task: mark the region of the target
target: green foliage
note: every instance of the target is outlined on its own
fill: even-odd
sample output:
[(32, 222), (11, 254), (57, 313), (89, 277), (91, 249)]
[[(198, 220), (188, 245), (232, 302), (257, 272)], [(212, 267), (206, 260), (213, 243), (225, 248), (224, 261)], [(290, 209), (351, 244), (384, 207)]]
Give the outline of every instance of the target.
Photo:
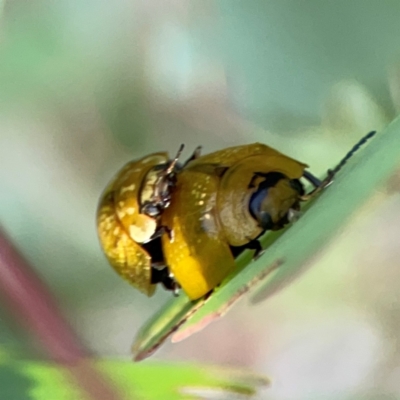
[[(118, 389), (121, 394), (121, 399), (172, 400), (187, 400), (200, 398), (195, 394), (215, 392), (225, 394), (225, 396), (239, 394), (246, 398), (251, 398), (256, 392), (258, 387), (267, 385), (268, 381), (265, 377), (237, 370), (186, 364), (134, 364), (130, 362), (112, 361), (97, 361), (93, 364), (104, 372)], [(59, 365), (50, 363), (29, 361), (15, 361), (7, 359), (0, 366), (0, 378), (1, 398), (17, 400), (75, 400), (85, 398), (84, 394), (68, 380), (68, 371)]]

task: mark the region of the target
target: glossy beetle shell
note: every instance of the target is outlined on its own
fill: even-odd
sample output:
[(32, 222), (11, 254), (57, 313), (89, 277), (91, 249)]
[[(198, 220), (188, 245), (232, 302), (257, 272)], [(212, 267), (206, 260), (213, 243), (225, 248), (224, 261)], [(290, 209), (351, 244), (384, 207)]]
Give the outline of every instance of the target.
[[(258, 226), (257, 222), (250, 214), (248, 206), (251, 195), (254, 193), (255, 189), (248, 187), (256, 171), (265, 173), (274, 172), (279, 172), (291, 179), (300, 179), (306, 166), (283, 155), (275, 155), (268, 156), (269, 151), (266, 151), (267, 154), (263, 154), (246, 157), (236, 163), (226, 171), (221, 180), (218, 190), (217, 202), (218, 206), (218, 212), (222, 227), (224, 231), (225, 237), (229, 244), (233, 246), (241, 246), (256, 238), (262, 233), (263, 229)], [(290, 206), (286, 206), (284, 202), (293, 203), (293, 191), (284, 192), (284, 188), (280, 188), (279, 193), (283, 196), (270, 196), (271, 199), (275, 199), (276, 203), (275, 208), (278, 214), (286, 212)], [(280, 214), (277, 219), (282, 216)]]
[(217, 193), (219, 181), (218, 176), (194, 170), (183, 170), (178, 176), (176, 189), (172, 198), (171, 204), (164, 212), (162, 216), (163, 223), (173, 228), (174, 240), (170, 241), (167, 235), (163, 235), (162, 241), (164, 254), (166, 262), (177, 281), (190, 299), (196, 299), (204, 295), (221, 282), (224, 277), (234, 268), (234, 259), (227, 242), (221, 232), (221, 228), (218, 216), (217, 203)]
[(155, 287), (151, 282), (151, 256), (140, 244), (149, 241), (156, 232), (158, 227), (158, 220), (140, 212), (141, 202), (146, 195), (150, 181), (154, 179), (151, 172), (156, 168), (161, 168), (168, 163), (169, 158), (166, 152), (152, 154), (136, 161), (126, 164), (117, 174), (101, 196), (97, 212), (97, 225), (100, 242), (107, 259), (116, 271), (120, 275), (141, 291), (150, 296), (154, 293)]
[[(263, 231), (249, 212), (249, 199), (255, 189), (250, 185), (256, 173), (280, 172), (290, 179), (299, 179), (302, 175), (306, 165), (290, 158), (265, 145), (257, 144), (233, 147), (203, 156), (189, 163), (185, 169), (178, 174), (176, 188), (169, 208), (165, 210), (162, 216), (162, 223), (173, 229), (174, 235), (173, 243), (165, 234), (163, 238), (163, 249), (166, 262), (176, 279), (191, 300), (200, 298), (214, 288), (234, 269), (235, 265), (230, 246), (242, 246), (259, 236)], [(277, 189), (277, 204), (271, 208), (276, 210), (278, 219), (280, 208), (286, 213), (291, 203), (298, 200), (293, 198), (293, 192), (283, 187)]]

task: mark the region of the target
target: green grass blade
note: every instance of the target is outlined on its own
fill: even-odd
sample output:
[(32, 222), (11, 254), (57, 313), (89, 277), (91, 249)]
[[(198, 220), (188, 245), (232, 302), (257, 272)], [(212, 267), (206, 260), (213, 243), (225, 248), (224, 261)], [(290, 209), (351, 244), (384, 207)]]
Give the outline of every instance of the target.
[[(247, 371), (211, 366), (188, 364), (162, 364), (158, 363), (142, 364), (135, 364), (131, 362), (109, 361), (96, 361), (96, 366), (102, 370), (120, 390), (121, 399), (136, 399), (157, 400), (161, 399), (176, 400), (191, 400), (198, 399), (201, 393), (217, 393), (224, 394), (225, 398), (229, 396), (241, 395), (241, 398), (252, 398), (260, 388), (268, 385), (268, 378)], [(85, 399), (84, 394), (72, 385), (65, 370), (59, 365), (53, 363), (7, 360), (0, 365), (1, 398), (16, 400), (68, 400)]]

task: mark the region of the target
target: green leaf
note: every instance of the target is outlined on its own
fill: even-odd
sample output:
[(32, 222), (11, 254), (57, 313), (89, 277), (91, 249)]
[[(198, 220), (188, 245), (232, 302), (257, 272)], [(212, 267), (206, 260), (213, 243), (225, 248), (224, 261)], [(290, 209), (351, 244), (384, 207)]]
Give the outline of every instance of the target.
[(254, 303), (266, 298), (284, 287), (309, 266), (315, 256), (350, 218), (374, 193), (388, 178), (400, 162), (400, 119), (398, 118), (383, 132), (378, 134), (369, 144), (355, 155), (338, 175), (333, 183), (315, 200), (308, 207), (301, 219), (282, 233), (268, 234), (263, 238), (263, 245), (269, 248), (256, 262), (252, 262), (242, 270), (244, 264), (249, 263), (249, 253), (244, 254), (237, 262), (239, 269), (226, 280), (205, 300), (191, 304), (184, 294), (178, 299), (170, 301), (162, 310), (141, 329), (135, 341), (134, 347), (135, 359), (142, 359), (157, 348), (169, 335), (175, 332), (172, 341), (179, 341), (202, 329), (210, 322), (224, 314), (230, 306), (261, 281), (263, 282), (253, 299)]
[[(243, 398), (251, 398), (256, 393), (258, 388), (267, 385), (269, 381), (265, 377), (240, 370), (201, 365), (183, 364), (162, 364), (158, 363), (142, 364), (135, 364), (131, 362), (111, 361), (98, 361), (93, 364), (103, 371), (120, 391), (122, 395), (121, 399), (136, 399), (157, 400), (161, 399), (176, 400), (183, 400), (198, 399), (200, 394), (220, 393), (226, 396), (232, 396), (240, 394)], [(1, 398), (17, 400), (28, 399), (47, 400), (73, 400), (85, 398), (83, 393), (71, 384), (64, 368), (60, 365), (42, 362), (6, 360), (0, 366), (0, 376)]]
[(198, 302), (191, 302), (183, 292), (178, 298), (175, 298), (170, 301), (158, 312), (154, 315), (138, 333), (135, 341), (132, 347), (132, 351), (134, 355), (135, 360), (139, 361), (151, 355), (163, 342), (166, 339), (197, 309), (203, 305), (203, 300), (199, 300)]

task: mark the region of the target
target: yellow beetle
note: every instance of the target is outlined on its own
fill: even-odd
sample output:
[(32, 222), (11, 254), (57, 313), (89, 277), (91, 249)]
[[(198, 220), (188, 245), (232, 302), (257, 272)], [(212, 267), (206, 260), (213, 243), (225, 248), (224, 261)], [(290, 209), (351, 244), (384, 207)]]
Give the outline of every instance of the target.
[[(119, 274), (148, 296), (154, 293), (156, 283), (162, 283), (166, 289), (176, 292), (181, 287), (192, 301), (200, 298), (216, 287), (235, 268), (234, 257), (246, 248), (256, 249), (256, 255), (262, 250), (258, 238), (267, 230), (280, 229), (295, 217), (300, 207), (300, 202), (308, 199), (329, 184), (334, 176), (360, 146), (376, 133), (370, 132), (356, 144), (323, 182), (304, 169), (308, 166), (261, 143), (234, 147), (201, 156), (199, 146), (182, 167), (177, 162), (183, 146), (179, 150), (175, 159), (170, 160), (167, 153), (156, 153), (129, 163), (120, 170), (101, 196), (97, 214), (97, 225), (101, 244), (110, 263)], [(315, 188), (311, 193), (305, 194), (300, 178), (308, 180)]]
[[(322, 182), (306, 170), (307, 165), (288, 157), (269, 147), (259, 143), (229, 148), (196, 158), (177, 174), (176, 186), (171, 199), (171, 204), (161, 215), (162, 224), (173, 230), (173, 237), (163, 234), (162, 243), (165, 262), (177, 282), (190, 299), (194, 300), (203, 296), (213, 289), (235, 268), (234, 257), (246, 248), (256, 249), (256, 255), (262, 250), (258, 238), (267, 230), (275, 230), (280, 229), (297, 215), (300, 206), (300, 202), (306, 200), (329, 184), (336, 173), (362, 144), (376, 133), (372, 131), (357, 143), (333, 171), (328, 171), (328, 177)], [(316, 188), (306, 196), (300, 178), (305, 178)]]
[(163, 249), (166, 263), (177, 281), (189, 298), (196, 299), (203, 296), (220, 283), (234, 267), (235, 247), (258, 247), (256, 239), (267, 229), (278, 229), (288, 222), (288, 214), (291, 209), (298, 210), (300, 197), (305, 193), (299, 179), (303, 176), (306, 165), (292, 159), (265, 145), (257, 143), (250, 145), (233, 147), (203, 156), (189, 163), (177, 176), (176, 186), (169, 207), (165, 209), (161, 217), (162, 224), (173, 228), (173, 241), (165, 234), (162, 239)]
[[(171, 160), (166, 152), (155, 153), (138, 160), (127, 163), (116, 175), (109, 184), (101, 196), (97, 211), (97, 228), (101, 246), (108, 260), (116, 271), (120, 275), (141, 291), (150, 296), (154, 293), (156, 283), (161, 282), (170, 290), (176, 289), (175, 281), (171, 278), (168, 270), (164, 267), (161, 249), (160, 237), (163, 232), (169, 233), (166, 227), (160, 224), (160, 217), (164, 209), (169, 206), (177, 172), (182, 168), (177, 162), (183, 147), (182, 145), (175, 159)], [(200, 148), (198, 148), (187, 162), (198, 157)]]

